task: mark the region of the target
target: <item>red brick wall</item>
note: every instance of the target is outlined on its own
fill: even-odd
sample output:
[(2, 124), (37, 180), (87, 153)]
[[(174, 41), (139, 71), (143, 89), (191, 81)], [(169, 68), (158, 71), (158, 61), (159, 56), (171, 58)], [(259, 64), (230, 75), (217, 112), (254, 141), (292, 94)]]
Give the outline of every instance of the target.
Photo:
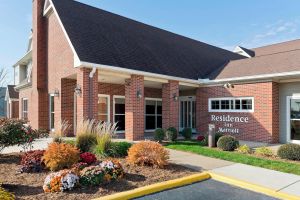
[(19, 116), (19, 102), (17, 101), (13, 101), (11, 102), (12, 104), (11, 105), (12, 109), (12, 113), (11, 114), (12, 118), (18, 118)]
[[(234, 88), (228, 89), (221, 86), (199, 88), (197, 91), (197, 128), (201, 133), (206, 133), (208, 129), (208, 124), (211, 123), (211, 115), (226, 115), (242, 117), (249, 117), (249, 123), (234, 123), (233, 126), (239, 129), (239, 134), (232, 134), (241, 140), (258, 141), (263, 142), (274, 143), (279, 142), (279, 89), (277, 83), (269, 82), (265, 83), (241, 84), (234, 85)], [(254, 97), (254, 113), (240, 113), (218, 112), (208, 112), (208, 98), (217, 98), (218, 97)], [(224, 127), (222, 122), (215, 122), (217, 131), (219, 127)]]
[(179, 82), (177, 81), (169, 81), (169, 83), (165, 84), (163, 84), (162, 95), (162, 126), (165, 130), (166, 129), (170, 127), (175, 127), (178, 131), (179, 127), (179, 100), (175, 101), (174, 99), (174, 95), (176, 95), (179, 99)]
[[(126, 80), (125, 85), (125, 135), (126, 139), (133, 140), (143, 140), (144, 138), (144, 125), (145, 127), (144, 120), (144, 85), (144, 76), (132, 75), (131, 78)], [(137, 92), (139, 89), (143, 97), (140, 100), (137, 96)]]

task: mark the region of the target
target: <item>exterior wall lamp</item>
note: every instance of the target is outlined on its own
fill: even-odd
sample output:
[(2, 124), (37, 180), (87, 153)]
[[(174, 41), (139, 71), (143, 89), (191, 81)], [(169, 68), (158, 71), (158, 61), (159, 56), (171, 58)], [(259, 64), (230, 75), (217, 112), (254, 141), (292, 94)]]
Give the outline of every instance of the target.
[(77, 84), (74, 90), (74, 91), (76, 95), (77, 96), (81, 96), (81, 92), (82, 93), (80, 85)]
[(140, 99), (142, 98), (142, 94), (140, 90), (138, 90), (136, 96), (137, 94), (137, 98)]
[(53, 94), (55, 97), (59, 97), (59, 91), (56, 87)]
[(173, 94), (173, 99), (174, 101), (178, 101), (178, 97), (176, 93)]
[(229, 88), (234, 88), (234, 85), (229, 83), (227, 83), (223, 85), (224, 88), (231, 89)]

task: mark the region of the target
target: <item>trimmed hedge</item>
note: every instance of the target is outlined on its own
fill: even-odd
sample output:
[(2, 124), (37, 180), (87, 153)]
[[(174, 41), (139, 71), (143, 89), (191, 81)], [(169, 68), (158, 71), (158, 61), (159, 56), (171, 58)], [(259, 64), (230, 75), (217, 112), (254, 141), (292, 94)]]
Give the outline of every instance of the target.
[(192, 136), (192, 128), (184, 128), (182, 132), (182, 134), (186, 141), (187, 140), (191, 140)]
[(300, 160), (300, 145), (294, 144), (285, 144), (281, 146), (278, 150), (277, 155), (281, 158), (291, 160)]
[(239, 146), (239, 142), (233, 137), (228, 135), (224, 136), (223, 136), (219, 138), (217, 143), (217, 147), (223, 150), (224, 151), (233, 151)]
[(164, 138), (165, 137), (165, 133), (163, 129), (159, 128), (155, 130), (154, 135), (154, 140), (157, 141), (161, 142)]
[(178, 132), (176, 128), (173, 127), (169, 127), (171, 128), (168, 128), (166, 132), (166, 136), (169, 141), (176, 141), (178, 136)]

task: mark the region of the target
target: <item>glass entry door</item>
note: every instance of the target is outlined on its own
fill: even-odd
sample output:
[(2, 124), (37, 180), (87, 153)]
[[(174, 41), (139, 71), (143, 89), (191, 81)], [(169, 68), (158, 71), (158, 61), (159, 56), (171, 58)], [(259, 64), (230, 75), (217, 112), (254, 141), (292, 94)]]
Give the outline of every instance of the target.
[(181, 97), (179, 98), (180, 102), (180, 131), (184, 129), (185, 128), (192, 128), (194, 133), (195, 131), (196, 133), (196, 103), (194, 95), (189, 97)]
[(300, 143), (300, 97), (288, 97), (287, 101), (288, 103), (288, 136), (287, 141), (290, 142), (296, 143)]

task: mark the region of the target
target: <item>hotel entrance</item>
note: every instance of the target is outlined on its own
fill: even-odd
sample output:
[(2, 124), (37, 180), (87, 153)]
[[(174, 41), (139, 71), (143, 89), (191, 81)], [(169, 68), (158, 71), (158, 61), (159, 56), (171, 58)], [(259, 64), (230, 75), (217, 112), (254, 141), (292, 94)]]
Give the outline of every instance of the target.
[(288, 96), (290, 97), (287, 97), (287, 115), (288, 121), (287, 119), (288, 124), (287, 129), (287, 141), (293, 143), (299, 143), (300, 145), (300, 97), (294, 97)]
[(180, 104), (180, 131), (181, 131), (185, 128), (192, 128), (193, 132), (196, 132), (196, 98), (193, 96), (189, 96), (185, 97), (181, 97), (179, 98)]

